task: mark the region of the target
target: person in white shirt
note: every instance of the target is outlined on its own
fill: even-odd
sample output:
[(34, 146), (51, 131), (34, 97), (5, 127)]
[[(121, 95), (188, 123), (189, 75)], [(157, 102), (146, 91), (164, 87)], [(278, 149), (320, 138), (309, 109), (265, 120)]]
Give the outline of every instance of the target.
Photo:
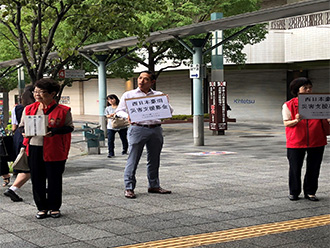
[(108, 119), (107, 127), (108, 145), (108, 158), (115, 156), (114, 147), (115, 149), (115, 142), (114, 144), (115, 138), (115, 133), (119, 133), (120, 138), (122, 142), (122, 155), (126, 155), (128, 150), (127, 132), (128, 128), (129, 127), (125, 126), (118, 128), (113, 128), (112, 126), (111, 117), (112, 119), (115, 115), (116, 108), (117, 108), (120, 101), (119, 100), (116, 94), (111, 94), (107, 96), (107, 105), (108, 105), (105, 110), (105, 115)]
[[(138, 164), (145, 145), (147, 150), (147, 175), (149, 184), (148, 189), (148, 193), (170, 194), (171, 192), (160, 187), (159, 172), (160, 160), (160, 156), (163, 144), (163, 139), (161, 123), (161, 119), (156, 119), (152, 120), (148, 120), (139, 122), (131, 123), (128, 132), (129, 154), (124, 174), (125, 192), (125, 197), (131, 199), (136, 197), (134, 190), (136, 186), (136, 178), (135, 176)], [(116, 111), (116, 114), (120, 116), (129, 118), (125, 103), (125, 99), (143, 97), (163, 94), (162, 92), (151, 89), (151, 88), (156, 81), (155, 75), (149, 71), (144, 71), (139, 74), (138, 81), (138, 88), (125, 92), (122, 96)], [(172, 107), (170, 112), (173, 112)]]

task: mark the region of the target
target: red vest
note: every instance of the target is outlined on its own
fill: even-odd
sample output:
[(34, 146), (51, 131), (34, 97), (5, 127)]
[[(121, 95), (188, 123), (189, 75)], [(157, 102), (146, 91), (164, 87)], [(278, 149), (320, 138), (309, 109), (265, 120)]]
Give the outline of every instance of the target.
[[(298, 123), (294, 126), (290, 127), (286, 127), (287, 148), (307, 148), (324, 146), (327, 144), (327, 140), (325, 132), (322, 126), (322, 120), (316, 119), (303, 119)], [(294, 98), (285, 103), (286, 104), (291, 113), (291, 119), (294, 120), (296, 115), (298, 112), (298, 98)]]
[[(43, 155), (44, 161), (62, 161), (67, 159), (70, 147), (71, 141), (71, 133), (66, 134), (56, 134), (50, 137), (44, 137), (43, 144)], [(59, 104), (54, 108), (48, 116), (48, 127), (64, 127), (65, 121), (67, 114), (70, 109), (69, 107)], [(25, 107), (25, 115), (35, 115), (37, 111), (40, 104), (38, 101), (32, 104)], [(29, 140), (28, 138), (24, 138), (23, 144), (27, 146), (27, 155), (28, 153), (28, 146)], [(57, 102), (53, 101), (48, 107), (48, 109)], [(45, 108), (44, 113), (48, 112)]]

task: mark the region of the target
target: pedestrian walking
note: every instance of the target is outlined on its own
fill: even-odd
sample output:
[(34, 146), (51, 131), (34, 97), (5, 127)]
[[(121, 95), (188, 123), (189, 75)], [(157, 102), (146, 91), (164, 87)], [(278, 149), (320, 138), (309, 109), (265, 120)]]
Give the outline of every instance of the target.
[[(23, 111), (26, 106), (35, 102), (33, 95), (33, 91), (34, 87), (33, 85), (29, 85), (25, 87), (25, 88), (21, 98), (21, 104), (16, 105), (12, 111), (12, 130), (14, 133), (13, 141), (14, 139), (14, 149), (16, 157), (19, 155), (20, 150), (23, 146), (23, 137), (18, 127), (18, 126), (21, 121)], [(4, 193), (4, 195), (10, 197), (13, 202), (18, 202), (23, 200), (17, 193), (22, 186), (30, 179), (30, 170), (25, 171), (19, 170), (13, 170), (17, 174), (16, 178), (14, 182)]]

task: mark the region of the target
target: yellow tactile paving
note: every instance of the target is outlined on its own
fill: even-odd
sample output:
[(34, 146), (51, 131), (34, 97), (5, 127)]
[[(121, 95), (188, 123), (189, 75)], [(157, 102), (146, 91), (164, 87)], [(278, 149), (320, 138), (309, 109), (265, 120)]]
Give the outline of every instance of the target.
[(226, 230), (216, 232), (193, 235), (186, 236), (175, 238), (161, 240), (131, 245), (123, 246), (119, 248), (176, 248), (195, 247), (203, 245), (207, 245), (233, 241), (268, 235), (278, 233), (288, 232), (293, 231), (321, 226), (330, 225), (330, 215), (321, 215), (312, 217), (279, 222), (246, 227)]

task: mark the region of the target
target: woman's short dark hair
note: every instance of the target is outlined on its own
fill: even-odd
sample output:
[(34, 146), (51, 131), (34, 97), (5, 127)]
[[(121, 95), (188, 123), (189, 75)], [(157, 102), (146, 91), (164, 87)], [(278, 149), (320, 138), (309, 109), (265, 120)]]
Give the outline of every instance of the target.
[[(107, 96), (107, 99), (115, 99), (116, 103), (116, 105), (118, 105), (120, 100), (119, 99), (115, 94), (111, 94)], [(111, 106), (110, 105), (107, 101), (107, 106)]]
[(304, 77), (300, 77), (295, 79), (290, 83), (290, 84), (289, 88), (291, 93), (294, 97), (296, 97), (298, 96), (299, 88), (302, 86), (307, 85), (311, 85), (311, 86), (313, 85), (311, 81), (308, 78)]
[(45, 90), (49, 93), (56, 92), (56, 96), (60, 89), (60, 85), (56, 80), (49, 78), (43, 78), (37, 81), (36, 80), (35, 87)]

